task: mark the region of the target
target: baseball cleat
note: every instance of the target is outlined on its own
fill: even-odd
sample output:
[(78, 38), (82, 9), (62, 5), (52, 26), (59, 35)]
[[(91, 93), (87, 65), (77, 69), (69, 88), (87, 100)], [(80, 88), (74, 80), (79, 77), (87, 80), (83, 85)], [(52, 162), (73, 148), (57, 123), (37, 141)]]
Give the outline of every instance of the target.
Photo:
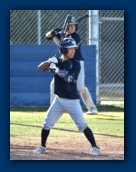
[(42, 146), (41, 146), (37, 148), (32, 152), (36, 154), (41, 154), (45, 153), (46, 148)]
[(96, 115), (98, 113), (97, 109), (93, 109), (89, 111), (88, 110), (87, 115)]
[(89, 153), (92, 155), (96, 156), (100, 154), (100, 148), (98, 147), (93, 147), (91, 152)]

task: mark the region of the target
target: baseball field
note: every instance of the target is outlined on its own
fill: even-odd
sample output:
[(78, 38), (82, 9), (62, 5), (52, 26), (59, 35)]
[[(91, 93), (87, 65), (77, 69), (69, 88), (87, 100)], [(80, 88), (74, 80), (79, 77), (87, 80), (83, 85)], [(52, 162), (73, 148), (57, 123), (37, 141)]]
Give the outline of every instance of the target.
[(10, 160), (124, 160), (124, 105), (116, 105), (108, 106), (104, 105), (97, 107), (99, 112), (97, 115), (86, 115), (86, 110), (83, 106), (84, 117), (88, 125), (92, 130), (96, 139), (97, 144), (101, 150), (101, 154), (98, 156), (92, 156), (88, 153), (91, 149), (90, 145), (83, 133), (79, 132), (76, 127), (70, 116), (66, 113), (60, 118), (51, 131), (47, 141), (47, 148), (46, 153), (41, 155), (37, 155), (33, 154), (33, 150), (40, 145), (41, 137), (40, 139), (42, 123), (45, 117), (48, 107), (30, 107), (26, 106), (18, 107), (13, 107), (15, 106), (10, 107)]

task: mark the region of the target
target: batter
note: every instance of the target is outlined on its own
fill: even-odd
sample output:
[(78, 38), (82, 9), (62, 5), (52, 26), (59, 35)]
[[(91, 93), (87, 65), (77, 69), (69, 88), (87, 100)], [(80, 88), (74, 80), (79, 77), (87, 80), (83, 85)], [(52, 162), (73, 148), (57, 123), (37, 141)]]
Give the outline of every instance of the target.
[(64, 112), (68, 112), (71, 117), (75, 123), (79, 131), (84, 133), (85, 137), (87, 138), (90, 143), (92, 147), (92, 149), (90, 153), (92, 155), (99, 155), (101, 149), (97, 146), (92, 130), (90, 129), (85, 121), (81, 106), (79, 101), (80, 101), (79, 91), (77, 89), (77, 79), (80, 72), (80, 62), (73, 58), (75, 53), (75, 49), (78, 47), (76, 44), (75, 40), (72, 38), (64, 38), (60, 46), (60, 51), (63, 55), (59, 58), (53, 57), (55, 58), (51, 58), (47, 61), (41, 63), (38, 67), (39, 69), (44, 70), (48, 69), (49, 68), (54, 69), (54, 79), (55, 87), (54, 92), (56, 96), (52, 104), (49, 108), (47, 112), (47, 115), (43, 123), (43, 125), (41, 133), (41, 145), (37, 148), (34, 151), (35, 154), (40, 154), (45, 152), (46, 150), (46, 142), (49, 135), (51, 129), (55, 124), (59, 118), (63, 115)]

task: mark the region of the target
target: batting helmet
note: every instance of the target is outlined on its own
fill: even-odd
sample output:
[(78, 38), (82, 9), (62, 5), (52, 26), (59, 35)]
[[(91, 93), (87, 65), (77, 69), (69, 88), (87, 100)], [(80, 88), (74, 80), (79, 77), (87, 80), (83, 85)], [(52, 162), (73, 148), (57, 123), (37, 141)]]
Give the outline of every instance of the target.
[(78, 22), (75, 17), (72, 17), (70, 22), (69, 25), (74, 24), (76, 25), (76, 29), (77, 31), (78, 23)]
[(77, 48), (78, 46), (76, 44), (75, 40), (72, 38), (71, 38), (67, 37), (69, 38), (64, 38), (60, 45), (60, 49), (59, 47), (60, 51), (60, 53), (64, 54), (64, 55), (68, 53), (67, 47), (68, 48)]

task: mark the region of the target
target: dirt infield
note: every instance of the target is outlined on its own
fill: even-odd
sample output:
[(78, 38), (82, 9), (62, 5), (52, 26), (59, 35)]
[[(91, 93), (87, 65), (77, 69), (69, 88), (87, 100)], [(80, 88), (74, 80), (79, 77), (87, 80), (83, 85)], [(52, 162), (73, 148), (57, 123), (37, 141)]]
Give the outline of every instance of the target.
[(98, 142), (97, 142), (101, 149), (101, 154), (98, 156), (91, 156), (89, 153), (90, 149), (90, 145), (86, 142), (82, 142), (70, 140), (58, 141), (50, 141), (50, 143), (47, 143), (47, 148), (46, 153), (41, 155), (37, 155), (33, 154), (33, 150), (38, 146), (39, 146), (39, 141), (35, 142), (34, 140), (24, 140), (20, 139), (20, 140), (11, 139), (10, 142), (10, 160), (124, 160), (124, 139), (108, 140), (98, 140)]

